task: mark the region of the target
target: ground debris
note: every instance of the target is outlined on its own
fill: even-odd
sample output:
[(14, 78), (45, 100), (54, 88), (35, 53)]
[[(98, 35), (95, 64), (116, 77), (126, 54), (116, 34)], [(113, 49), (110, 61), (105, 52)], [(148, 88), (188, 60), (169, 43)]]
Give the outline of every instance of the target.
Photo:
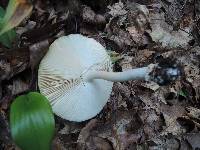
[[(11, 50), (0, 45), (0, 149), (17, 149), (10, 138), (8, 119), (10, 105), (12, 101), (16, 96), (29, 91), (37, 91), (37, 69), (40, 61), (48, 50), (49, 45), (57, 38), (61, 36), (73, 33), (79, 33), (95, 39), (101, 43), (112, 54), (116, 54), (119, 59), (113, 60), (113, 66), (115, 71), (123, 71), (134, 68), (145, 66), (151, 63), (158, 63), (163, 60), (167, 59), (177, 63), (183, 67), (184, 73), (182, 77), (177, 81), (167, 86), (160, 86), (154, 82), (134, 81), (115, 83), (109, 101), (100, 114), (90, 120), (81, 123), (69, 122), (56, 116), (56, 134), (52, 145), (52, 149), (65, 150), (85, 149), (92, 150), (96, 149), (111, 150), (130, 150), (134, 149), (138, 150), (145, 149), (155, 150), (160, 149), (180, 149), (187, 150), (200, 148), (199, 142), (200, 120), (200, 43), (200, 2), (197, 0), (164, 0), (160, 1), (156, 0), (119, 0), (98, 0), (94, 1), (82, 0), (37, 0), (33, 2), (33, 11), (30, 17), (16, 28), (18, 37), (15, 44)], [(7, 1), (0, 0), (0, 4), (5, 8)]]

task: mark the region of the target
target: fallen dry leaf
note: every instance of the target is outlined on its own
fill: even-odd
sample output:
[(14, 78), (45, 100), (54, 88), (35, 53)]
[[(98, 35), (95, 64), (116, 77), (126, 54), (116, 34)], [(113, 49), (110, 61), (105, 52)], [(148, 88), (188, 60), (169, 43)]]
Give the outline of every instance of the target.
[(20, 94), (29, 90), (30, 86), (29, 84), (30, 84), (28, 80), (27, 79), (23, 79), (18, 77), (19, 78), (15, 78), (13, 79), (12, 90), (12, 95), (16, 95)]
[(151, 150), (159, 150), (157, 149), (161, 150), (159, 149), (163, 150), (161, 149), (174, 150), (179, 149), (180, 145), (179, 141), (175, 136), (171, 135), (168, 135), (164, 136), (160, 136), (151, 140), (150, 142), (149, 140), (149, 144), (148, 148)]
[(9, 79), (15, 75), (23, 71), (28, 67), (29, 57), (29, 52), (28, 48), (20, 48), (16, 49), (9, 50), (5, 49), (1, 49), (0, 52), (0, 59), (1, 57), (0, 66), (0, 81), (4, 80), (8, 80)]
[(153, 41), (160, 43), (164, 47), (175, 48), (179, 47), (186, 48), (188, 45), (189, 47), (189, 41), (193, 39), (192, 38), (188, 32), (182, 30), (174, 31), (173, 32), (173, 27), (169, 25), (165, 22), (164, 13), (150, 13), (150, 22), (151, 30), (148, 31)]
[[(100, 122), (94, 119), (89, 122), (82, 130), (80, 133), (78, 140), (79, 148), (92, 149), (98, 148), (107, 150), (108, 149), (124, 150), (129, 147), (133, 144), (138, 143), (141, 139), (143, 133), (142, 131), (143, 123), (139, 115), (133, 111), (117, 111), (115, 115), (112, 115), (112, 116), (111, 120), (107, 121), (106, 123)], [(97, 141), (101, 143), (101, 146), (98, 144), (94, 142), (98, 142)]]
[(124, 4), (121, 2), (117, 3), (113, 4), (115, 5), (109, 6), (108, 7), (110, 10), (111, 11), (107, 12), (113, 16), (117, 16), (124, 15), (128, 12), (125, 10)]
[(161, 111), (165, 120), (166, 126), (162, 133), (162, 135), (165, 135), (170, 133), (174, 135), (179, 135), (186, 132), (186, 129), (179, 124), (177, 120), (180, 117), (184, 116), (186, 112), (185, 111), (184, 107), (176, 105), (172, 106), (171, 107), (165, 104), (161, 105)]
[(193, 149), (199, 149), (200, 147), (200, 142), (199, 144), (200, 138), (200, 134), (198, 133), (188, 133), (190, 134), (186, 134), (184, 137), (186, 141), (187, 139), (187, 141), (190, 145), (192, 148)]
[(49, 46), (51, 41), (49, 40), (43, 40), (45, 41), (41, 41), (32, 45), (29, 47), (30, 55), (30, 59), (29, 63), (32, 69), (33, 69), (37, 66), (48, 50)]
[(101, 24), (101, 25), (106, 23), (105, 17), (99, 14), (96, 14), (90, 7), (86, 6), (84, 6), (82, 11), (82, 15), (83, 21), (91, 24)]

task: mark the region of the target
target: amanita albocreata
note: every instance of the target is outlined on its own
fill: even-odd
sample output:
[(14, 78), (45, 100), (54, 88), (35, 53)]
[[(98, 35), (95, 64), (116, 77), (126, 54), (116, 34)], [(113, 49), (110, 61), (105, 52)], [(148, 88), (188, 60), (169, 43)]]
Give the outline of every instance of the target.
[(47, 53), (40, 63), (38, 74), (38, 84), (41, 93), (48, 98), (55, 114), (67, 120), (79, 122), (87, 120), (97, 115), (103, 108), (108, 100), (112, 90), (113, 82), (117, 81), (140, 80), (153, 81), (159, 84), (164, 84), (167, 82), (176, 80), (180, 76), (181, 72), (180, 69), (175, 66), (168, 66), (163, 68), (156, 64), (150, 64), (149, 66), (130, 70), (123, 72), (112, 72), (112, 67), (111, 60), (104, 47), (92, 38), (88, 38), (79, 34), (72, 34), (70, 35), (61, 37), (52, 43)]

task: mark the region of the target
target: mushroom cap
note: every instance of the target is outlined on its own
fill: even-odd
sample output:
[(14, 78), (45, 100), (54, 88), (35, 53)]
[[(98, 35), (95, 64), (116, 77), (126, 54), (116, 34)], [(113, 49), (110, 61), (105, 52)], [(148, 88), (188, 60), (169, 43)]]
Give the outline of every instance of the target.
[(54, 41), (51, 45), (47, 53), (42, 60), (39, 66), (38, 75), (38, 85), (41, 93), (49, 100), (55, 114), (67, 120), (72, 121), (76, 121), (78, 122), (87, 120), (97, 115), (101, 111), (108, 100), (110, 96), (112, 89), (113, 84), (112, 82), (100, 79), (95, 79), (89, 82), (84, 81), (84, 75), (93, 70), (98, 71), (112, 71), (112, 67), (110, 58), (103, 46), (92, 38), (88, 38), (78, 34), (73, 34), (61, 37)]

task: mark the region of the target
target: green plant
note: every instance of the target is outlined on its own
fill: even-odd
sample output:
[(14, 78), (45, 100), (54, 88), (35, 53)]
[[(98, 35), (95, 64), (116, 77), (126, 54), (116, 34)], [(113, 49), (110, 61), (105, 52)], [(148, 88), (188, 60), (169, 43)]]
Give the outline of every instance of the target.
[(17, 26), (21, 23), (23, 19), (29, 15), (32, 9), (32, 5), (27, 1), (29, 0), (10, 0), (7, 7), (6, 12), (1, 6), (0, 9), (0, 43), (1, 43), (5, 46), (9, 48), (10, 48), (13, 40), (15, 39), (16, 35), (15, 31), (13, 28)]
[(35, 92), (31, 92), (26, 95), (24, 95), (17, 97), (11, 105), (10, 116), (10, 120), (11, 134), (14, 141), (22, 150), (49, 150), (51, 144), (55, 129), (55, 123), (53, 113), (50, 105), (48, 101), (44, 96), (39, 93)]
[(188, 94), (189, 95), (187, 90), (183, 89), (181, 89), (178, 93), (178, 95), (182, 96), (186, 98), (187, 98)]
[[(12, 42), (15, 38), (16, 37), (16, 33), (14, 29), (13, 29), (9, 30), (9, 31), (5, 33), (0, 36), (0, 43), (1, 43), (5, 46), (9, 48), (11, 47)], [(0, 9), (0, 30), (1, 28), (1, 27), (3, 23), (2, 24), (3, 17), (5, 14), (5, 12), (3, 8), (1, 6)]]

